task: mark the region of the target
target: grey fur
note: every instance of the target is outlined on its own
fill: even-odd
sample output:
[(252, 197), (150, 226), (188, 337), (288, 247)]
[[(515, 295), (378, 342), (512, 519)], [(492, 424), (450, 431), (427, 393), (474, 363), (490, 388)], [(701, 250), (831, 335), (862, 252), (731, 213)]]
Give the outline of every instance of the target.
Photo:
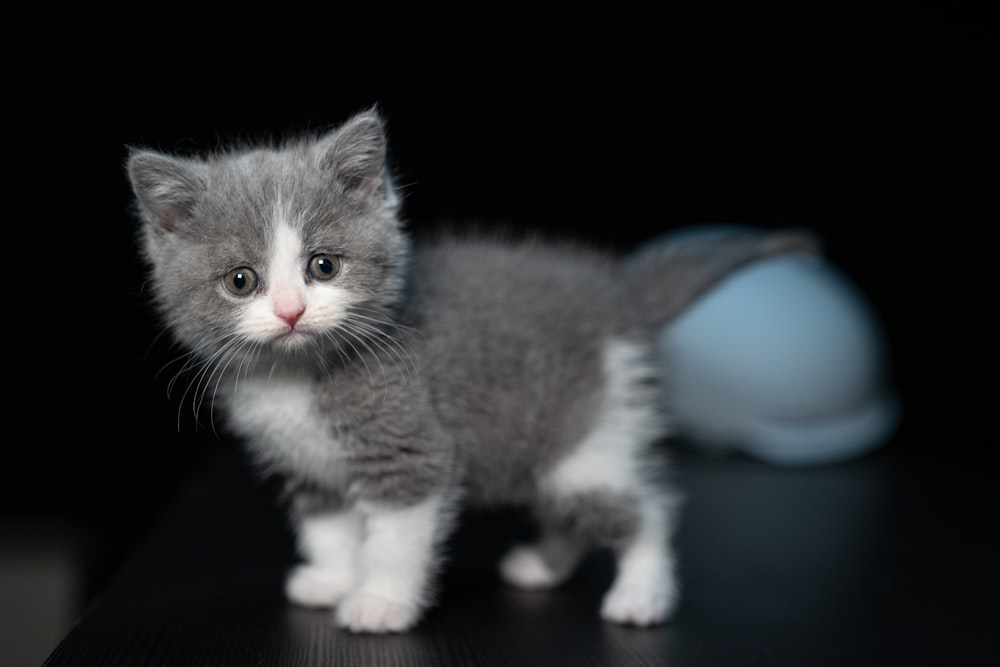
[[(683, 246), (631, 260), (567, 244), (555, 245), (533, 240), (444, 237), (412, 250), (397, 213), (399, 203), (387, 172), (382, 121), (370, 110), (327, 133), (274, 146), (247, 147), (200, 158), (173, 157), (135, 149), (127, 162), (156, 303), (175, 339), (195, 352), (194, 400), (215, 399), (259, 462), (287, 476), (299, 520), (323, 510), (372, 503), (384, 507), (410, 507), (437, 493), (475, 503), (525, 503), (537, 509), (544, 523), (587, 544), (624, 548), (636, 532), (642, 507), (653, 497), (665, 523), (670, 520), (672, 492), (664, 481), (644, 477), (630, 493), (592, 489), (555, 498), (539, 484), (594, 430), (609, 390), (605, 351), (610, 341), (627, 341), (649, 354), (651, 335), (700, 293), (737, 266), (785, 247), (768, 235), (729, 238), (695, 248)], [(308, 252), (336, 252), (350, 266), (337, 283), (354, 298), (346, 320), (299, 349), (241, 342), (232, 334), (243, 303), (223, 293), (219, 277), (236, 266), (265, 267), (273, 240), (276, 203), (285, 205)], [(313, 397), (295, 425), (253, 420), (234, 399), (239, 382), (259, 375), (290, 382)], [(655, 363), (647, 357), (648, 372), (629, 379), (638, 409), (658, 424)], [(446, 537), (455, 508), (443, 510), (436, 540)], [(268, 437), (272, 426), (303, 437)], [(647, 456), (652, 435), (636, 456)]]
[(608, 546), (620, 546), (634, 534), (639, 525), (638, 508), (634, 496), (594, 490), (561, 499), (558, 506), (540, 506), (538, 512), (547, 528), (566, 534), (586, 536), (591, 543)]

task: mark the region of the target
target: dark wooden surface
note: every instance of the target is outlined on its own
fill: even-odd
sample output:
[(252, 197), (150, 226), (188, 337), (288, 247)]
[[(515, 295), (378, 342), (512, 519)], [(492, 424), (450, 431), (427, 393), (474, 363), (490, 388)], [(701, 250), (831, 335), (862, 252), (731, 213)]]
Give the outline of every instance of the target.
[(554, 592), (528, 593), (507, 588), (494, 576), (494, 561), (504, 546), (529, 528), (514, 512), (469, 515), (451, 545), (451, 556), (438, 604), (412, 633), (395, 636), (356, 636), (334, 628), (328, 613), (289, 606), (281, 596), (282, 575), (293, 556), (290, 536), (275, 503), (275, 484), (256, 480), (231, 442), (212, 446), (129, 559), (46, 662), (46, 666), (417, 665), (981, 665), (1000, 654), (994, 632), (998, 621), (995, 469), (964, 454), (940, 455), (894, 446), (855, 462), (819, 468), (783, 469), (740, 459), (713, 459), (681, 450), (674, 458), (688, 500), (678, 540), (685, 596), (673, 622), (650, 630), (617, 627), (598, 620), (598, 603), (612, 575), (610, 558), (596, 553), (573, 580)]

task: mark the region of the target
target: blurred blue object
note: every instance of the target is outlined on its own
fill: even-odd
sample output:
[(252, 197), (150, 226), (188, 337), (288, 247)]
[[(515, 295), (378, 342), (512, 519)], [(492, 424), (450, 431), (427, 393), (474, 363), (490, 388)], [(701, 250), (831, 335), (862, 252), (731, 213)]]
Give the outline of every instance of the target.
[[(662, 363), (668, 368), (665, 391), (674, 417), (676, 434), (696, 447), (719, 452), (740, 451), (767, 462), (782, 465), (814, 465), (838, 462), (861, 456), (881, 446), (895, 430), (899, 413), (898, 399), (887, 378), (887, 352), (879, 322), (870, 305), (851, 281), (823, 258), (801, 252), (764, 259), (740, 269), (699, 298), (687, 311), (661, 332), (657, 342)], [(684, 228), (655, 237), (640, 249), (691, 234), (711, 234), (739, 228), (734, 225), (703, 224)]]

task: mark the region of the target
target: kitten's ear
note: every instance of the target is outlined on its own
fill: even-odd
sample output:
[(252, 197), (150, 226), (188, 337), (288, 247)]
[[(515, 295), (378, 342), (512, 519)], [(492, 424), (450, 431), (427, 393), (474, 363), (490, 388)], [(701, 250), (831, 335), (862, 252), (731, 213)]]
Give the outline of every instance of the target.
[(369, 195), (376, 194), (391, 197), (391, 189), (386, 171), (386, 139), (381, 119), (374, 110), (358, 114), (337, 129), (320, 138), (317, 144), (320, 157), (320, 166), (342, 185), (345, 191)]
[(178, 226), (190, 217), (196, 203), (207, 187), (200, 163), (171, 157), (152, 151), (132, 151), (127, 162), (127, 170), (133, 191), (146, 218), (166, 232), (174, 232)]

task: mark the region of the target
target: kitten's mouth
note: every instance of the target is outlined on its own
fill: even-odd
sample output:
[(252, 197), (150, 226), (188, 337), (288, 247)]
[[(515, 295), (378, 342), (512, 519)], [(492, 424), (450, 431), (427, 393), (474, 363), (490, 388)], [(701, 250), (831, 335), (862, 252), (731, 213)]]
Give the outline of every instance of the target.
[(297, 347), (303, 344), (312, 337), (308, 330), (303, 327), (290, 327), (274, 336), (273, 342), (284, 347)]

